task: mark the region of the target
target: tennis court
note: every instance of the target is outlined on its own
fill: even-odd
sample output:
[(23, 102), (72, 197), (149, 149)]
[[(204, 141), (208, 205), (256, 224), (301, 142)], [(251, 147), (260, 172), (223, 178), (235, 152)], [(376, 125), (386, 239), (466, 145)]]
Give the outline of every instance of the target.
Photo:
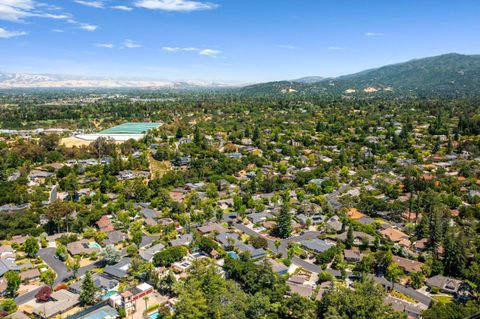
[(160, 124), (162, 123), (142, 122), (128, 122), (99, 132), (99, 134), (143, 134), (147, 132), (147, 131), (151, 129), (157, 128), (162, 125)]

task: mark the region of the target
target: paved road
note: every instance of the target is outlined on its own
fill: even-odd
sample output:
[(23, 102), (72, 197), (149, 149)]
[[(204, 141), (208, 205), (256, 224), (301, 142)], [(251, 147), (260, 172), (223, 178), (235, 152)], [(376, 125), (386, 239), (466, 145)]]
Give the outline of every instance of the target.
[[(407, 287), (397, 283), (394, 283), (394, 284), (393, 288), (398, 291), (428, 306), (432, 302), (432, 298), (417, 291), (409, 287)], [(375, 282), (379, 283), (385, 287), (392, 287), (391, 282), (390, 282), (386, 279), (383, 277), (378, 277), (374, 276), (373, 278)]]
[(56, 256), (55, 252), (56, 248), (45, 248), (39, 250), (38, 254), (42, 259), (57, 275), (55, 282), (55, 284), (57, 284), (64, 280), (66, 277), (67, 279), (68, 270), (64, 263), (60, 260), (54, 257)]
[[(38, 254), (42, 259), (57, 275), (54, 284), (55, 285), (59, 284), (72, 275), (68, 270), (64, 263), (58, 259), (55, 258), (55, 248), (45, 248), (39, 250)], [(40, 289), (41, 288), (36, 289), (15, 298), (15, 301), (18, 305), (23, 304), (35, 298), (35, 296)], [(77, 277), (83, 276), (87, 271), (103, 266), (103, 262), (104, 261), (100, 260), (87, 266), (81, 267), (78, 271)]]

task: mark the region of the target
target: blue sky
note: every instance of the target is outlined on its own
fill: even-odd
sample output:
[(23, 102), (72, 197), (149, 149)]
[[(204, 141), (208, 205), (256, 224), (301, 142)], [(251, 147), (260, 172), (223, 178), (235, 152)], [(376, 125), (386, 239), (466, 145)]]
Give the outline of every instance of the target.
[(335, 76), (406, 60), (452, 52), (475, 54), (480, 53), (480, 0), (404, 0), (400, 1), (370, 0), (179, 0), (0, 0), (0, 71), (11, 72), (113, 76), (181, 80), (194, 79), (239, 82), (250, 82), (289, 79), (312, 75)]

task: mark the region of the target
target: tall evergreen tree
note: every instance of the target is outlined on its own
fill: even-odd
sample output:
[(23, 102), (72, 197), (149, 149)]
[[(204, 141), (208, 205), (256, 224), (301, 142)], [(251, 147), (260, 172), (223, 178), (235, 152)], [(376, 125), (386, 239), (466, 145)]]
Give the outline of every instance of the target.
[(289, 237), (292, 231), (292, 219), (291, 214), (290, 214), (288, 205), (284, 205), (282, 208), (280, 213), (277, 219), (277, 226), (276, 233), (279, 237), (284, 238), (285, 238)]
[(80, 297), (80, 301), (82, 305), (90, 305), (94, 303), (95, 298), (95, 294), (97, 290), (97, 288), (94, 283), (92, 276), (90, 272), (87, 272), (83, 281), (81, 289)]

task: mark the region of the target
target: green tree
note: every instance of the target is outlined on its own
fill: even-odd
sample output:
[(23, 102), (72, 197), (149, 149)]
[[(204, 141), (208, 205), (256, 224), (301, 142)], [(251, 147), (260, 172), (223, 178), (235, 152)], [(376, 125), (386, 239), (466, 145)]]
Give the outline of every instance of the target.
[(83, 280), (81, 288), (80, 297), (80, 303), (83, 305), (90, 305), (94, 303), (96, 291), (98, 289), (94, 283), (92, 276), (90, 272), (87, 272), (84, 279)]
[(294, 294), (284, 302), (280, 312), (281, 312), (280, 317), (286, 319), (313, 319), (317, 318), (316, 313), (316, 308), (314, 302), (306, 298), (302, 297), (297, 294)]
[(27, 238), (24, 244), (24, 250), (28, 257), (33, 257), (38, 253), (39, 249), (39, 244), (37, 238), (31, 236)]
[(6, 295), (10, 297), (14, 297), (16, 294), (19, 287), (21, 283), (21, 278), (18, 272), (10, 270), (5, 273), (4, 277), (7, 281)]
[(421, 272), (410, 273), (410, 284), (413, 289), (418, 289), (422, 287), (423, 286), (423, 282), (425, 279), (425, 277), (423, 273)]
[(282, 208), (280, 213), (277, 219), (277, 222), (276, 235), (280, 237), (281, 238), (287, 238), (291, 235), (292, 229), (292, 218), (287, 205), (284, 205)]
[(72, 259), (70, 259), (68, 260), (66, 265), (68, 270), (71, 271), (72, 271), (74, 277), (76, 277), (79, 269), (80, 269), (80, 257), (78, 256), (76, 256)]
[(43, 272), (40, 277), (40, 281), (51, 287), (53, 286), (55, 280), (56, 274), (52, 271), (50, 269), (48, 270)]
[(171, 246), (173, 247), (168, 247), (161, 251), (155, 254), (153, 258), (153, 263), (157, 266), (169, 266), (175, 262), (182, 260), (188, 253), (188, 249), (182, 246)]
[(354, 227), (350, 224), (348, 228), (347, 234), (347, 238), (345, 243), (345, 247), (348, 249), (352, 248), (354, 244), (353, 228)]
[(406, 318), (406, 314), (397, 312), (391, 308), (391, 306), (384, 303), (384, 299), (386, 294), (383, 288), (376, 284), (371, 280), (365, 280), (354, 283), (355, 290), (340, 286), (326, 292), (320, 301), (318, 307), (318, 316), (323, 319), (350, 318), (377, 319), (402, 319)]
[(107, 265), (112, 265), (118, 263), (121, 259), (121, 254), (119, 250), (117, 249), (112, 245), (108, 245), (103, 249), (102, 254), (103, 258)]
[(17, 309), (17, 305), (14, 300), (15, 299), (6, 299), (0, 302), (0, 311), (4, 311), (9, 314), (10, 314), (16, 311)]
[(403, 275), (403, 271), (398, 264), (397, 264), (393, 262), (387, 267), (386, 278), (391, 282), (392, 286), (392, 290), (394, 287), (394, 283), (399, 281), (400, 277)]

